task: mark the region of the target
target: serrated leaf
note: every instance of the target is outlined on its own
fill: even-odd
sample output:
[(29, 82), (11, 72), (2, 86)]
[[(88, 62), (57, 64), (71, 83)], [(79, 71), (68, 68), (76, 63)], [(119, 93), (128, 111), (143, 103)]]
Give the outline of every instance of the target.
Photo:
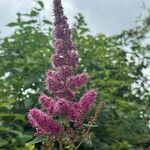
[(26, 144), (32, 144), (30, 145), (35, 144), (41, 142), (43, 142), (47, 139), (47, 135), (43, 135), (36, 137), (36, 138)]

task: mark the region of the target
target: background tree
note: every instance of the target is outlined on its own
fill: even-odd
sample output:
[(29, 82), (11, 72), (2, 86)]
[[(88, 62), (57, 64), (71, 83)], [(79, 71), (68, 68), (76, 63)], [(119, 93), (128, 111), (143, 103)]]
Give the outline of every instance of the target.
[[(133, 149), (138, 148), (141, 142), (143, 143), (149, 141), (149, 130), (147, 126), (147, 121), (140, 118), (140, 113), (143, 110), (148, 110), (148, 103), (146, 104), (140, 101), (141, 95), (134, 94), (134, 90), (140, 90), (147, 84), (133, 86), (133, 83), (138, 83), (143, 75), (142, 70), (146, 67), (140, 61), (138, 65), (136, 59), (135, 55), (139, 55), (139, 51), (138, 47), (134, 52), (134, 55), (132, 55), (132, 48), (128, 52), (126, 47), (131, 44), (129, 43), (124, 44), (126, 36), (123, 34), (127, 32), (132, 35), (133, 30), (137, 30), (139, 33), (138, 26), (128, 31), (124, 31), (121, 35), (110, 37), (100, 34), (94, 37), (88, 34), (83, 17), (80, 15), (76, 18), (79, 24), (75, 24), (76, 28), (80, 29), (79, 32), (75, 32), (75, 38), (79, 46), (80, 55), (82, 59), (81, 61), (83, 69), (87, 69), (93, 78), (95, 82), (94, 86), (98, 87), (99, 93), (99, 100), (103, 100), (107, 102), (107, 107), (103, 116), (99, 121), (100, 121), (99, 125), (100, 127), (96, 129), (95, 135), (93, 139), (94, 144), (90, 147), (93, 149), (93, 145), (95, 145), (95, 150), (98, 147), (102, 149)], [(147, 90), (142, 92), (146, 94), (149, 99), (149, 94)], [(133, 37), (129, 36), (128, 40), (134, 41)], [(129, 54), (133, 58), (133, 62), (129, 57)], [(140, 30), (145, 30), (145, 27), (141, 27)], [(88, 68), (83, 68), (85, 63)], [(147, 51), (147, 49), (143, 49), (143, 53)], [(133, 36), (137, 36), (136, 32)], [(146, 143), (145, 147), (148, 147)], [(88, 142), (91, 144), (91, 141)], [(145, 56), (141, 54), (143, 57)], [(148, 61), (147, 64), (148, 67)]]

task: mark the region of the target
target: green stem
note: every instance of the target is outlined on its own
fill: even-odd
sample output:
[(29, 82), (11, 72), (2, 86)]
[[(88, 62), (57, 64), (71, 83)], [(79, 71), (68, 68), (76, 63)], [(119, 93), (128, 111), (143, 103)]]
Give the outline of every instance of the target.
[(59, 150), (63, 150), (63, 146), (62, 141), (59, 140)]
[(51, 138), (51, 135), (48, 135), (48, 138), (46, 142), (45, 143), (45, 150), (52, 150), (53, 148), (53, 142)]
[(85, 139), (86, 141), (86, 139), (91, 128), (92, 127), (89, 127), (86, 133), (85, 134), (85, 135), (78, 145), (75, 149), (75, 150), (79, 150), (78, 149), (80, 146), (84, 141)]

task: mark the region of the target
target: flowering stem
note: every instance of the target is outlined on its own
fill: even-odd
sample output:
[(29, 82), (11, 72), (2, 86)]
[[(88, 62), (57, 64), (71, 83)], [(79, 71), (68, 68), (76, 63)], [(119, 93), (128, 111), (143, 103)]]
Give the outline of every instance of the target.
[[(98, 115), (103, 109), (105, 105), (105, 103), (103, 102), (99, 104), (96, 110), (94, 118), (91, 122), (90, 124), (92, 125), (96, 120), (98, 116)], [(77, 150), (84, 141), (84, 139), (85, 141), (90, 131), (90, 129), (93, 127), (89, 127), (84, 136), (78, 145), (75, 149), (76, 150)]]
[(80, 142), (76, 148), (74, 149), (77, 150), (84, 141), (85, 139), (86, 141), (86, 138), (91, 128), (92, 127), (89, 127), (84, 137)]
[[(46, 146), (47, 150), (50, 150), (50, 147), (54, 146), (54, 142), (58, 142), (56, 143), (59, 144), (59, 150), (63, 150), (63, 139), (65, 131), (73, 125), (76, 130), (81, 128), (87, 112), (89, 111), (97, 96), (97, 92), (93, 89), (89, 90), (78, 100), (75, 92), (82, 86), (87, 82), (89, 77), (87, 73), (76, 74), (75, 69), (79, 63), (79, 57), (76, 44), (72, 40), (71, 31), (67, 22), (67, 17), (64, 15), (61, 0), (53, 0), (54, 8), (54, 14), (55, 18), (54, 25), (55, 26), (54, 31), (54, 42), (53, 46), (55, 50), (55, 54), (51, 56), (51, 61), (53, 69), (48, 71), (45, 77), (46, 89), (54, 95), (54, 98), (49, 97), (44, 93), (41, 94), (38, 100), (44, 110), (38, 108), (34, 108), (29, 111), (28, 116), (29, 121), (32, 126), (36, 129), (37, 133), (44, 134), (52, 134), (46, 142), (44, 146)], [(62, 120), (56, 120), (56, 118), (60, 118), (61, 116), (66, 117), (69, 121), (69, 126), (64, 126), (66, 125), (61, 124)], [(89, 133), (89, 130), (84, 137), (86, 138)], [(82, 140), (78, 147), (79, 147), (84, 140)]]
[(48, 139), (43, 143), (41, 150), (52, 150), (53, 148), (53, 143), (50, 135), (48, 135)]

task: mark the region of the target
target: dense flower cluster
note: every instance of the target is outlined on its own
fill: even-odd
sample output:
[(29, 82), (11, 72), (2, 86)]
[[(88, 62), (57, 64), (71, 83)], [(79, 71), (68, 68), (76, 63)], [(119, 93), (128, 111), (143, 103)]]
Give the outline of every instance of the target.
[(45, 134), (51, 133), (54, 134), (59, 133), (63, 128), (61, 124), (54, 119), (60, 116), (58, 115), (63, 115), (73, 123), (75, 128), (81, 128), (86, 114), (90, 109), (90, 107), (96, 98), (96, 90), (88, 90), (78, 101), (75, 95), (75, 90), (79, 88), (87, 82), (89, 77), (87, 73), (83, 73), (78, 75), (75, 74), (75, 67), (77, 67), (79, 60), (79, 56), (77, 52), (77, 47), (71, 39), (71, 32), (67, 23), (67, 19), (63, 13), (63, 9), (61, 4), (61, 0), (54, 0), (54, 11), (55, 19), (54, 26), (55, 24), (54, 35), (54, 42), (55, 54), (51, 58), (51, 62), (53, 66), (53, 70), (49, 70), (46, 74), (45, 82), (46, 84), (46, 88), (49, 92), (53, 93), (55, 98), (48, 97), (43, 92), (39, 98), (39, 102), (45, 110), (45, 112), (39, 109), (35, 108), (31, 109), (28, 114), (29, 121), (32, 125), (32, 126), (36, 128), (38, 133)]
[(28, 116), (30, 122), (33, 126), (34, 127), (36, 128), (38, 133), (48, 133), (50, 132), (54, 134), (59, 132), (61, 130), (61, 126), (49, 116), (45, 113), (40, 110), (41, 109), (34, 108), (30, 110)]

